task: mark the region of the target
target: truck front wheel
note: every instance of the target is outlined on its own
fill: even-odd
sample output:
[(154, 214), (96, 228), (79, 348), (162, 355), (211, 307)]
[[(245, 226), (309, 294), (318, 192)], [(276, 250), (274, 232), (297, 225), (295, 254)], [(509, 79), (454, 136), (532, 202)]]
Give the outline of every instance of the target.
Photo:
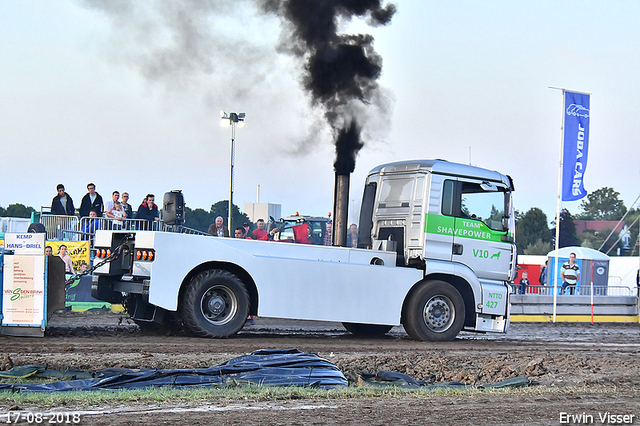
[(204, 337), (222, 338), (235, 334), (242, 328), (248, 315), (249, 307), (249, 297), (245, 286), (238, 277), (224, 270), (208, 270), (197, 275), (189, 284), (184, 295), (181, 313), (184, 324), (190, 331), (199, 336)]
[(464, 301), (457, 289), (450, 284), (443, 281), (428, 281), (421, 285), (412, 295), (405, 308), (403, 323), (406, 332), (412, 339), (424, 341), (449, 341), (454, 339), (463, 327), (465, 319)]

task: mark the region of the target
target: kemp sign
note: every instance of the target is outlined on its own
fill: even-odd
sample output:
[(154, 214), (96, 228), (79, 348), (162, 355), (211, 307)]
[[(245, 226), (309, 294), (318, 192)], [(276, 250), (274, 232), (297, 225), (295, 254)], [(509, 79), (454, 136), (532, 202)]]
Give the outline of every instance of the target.
[(583, 185), (583, 180), (587, 164), (588, 143), (589, 137), (590, 99), (590, 95), (565, 91), (564, 108), (564, 129), (562, 183), (562, 201), (575, 201), (583, 198), (587, 193)]

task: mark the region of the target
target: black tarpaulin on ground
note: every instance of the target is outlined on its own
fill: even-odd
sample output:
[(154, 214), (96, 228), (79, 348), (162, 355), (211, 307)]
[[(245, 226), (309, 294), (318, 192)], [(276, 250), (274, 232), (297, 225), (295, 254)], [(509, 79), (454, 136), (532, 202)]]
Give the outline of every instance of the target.
[[(109, 369), (99, 370), (93, 374), (93, 378), (41, 384), (0, 384), (0, 390), (31, 392), (77, 391), (99, 390), (136, 389), (165, 386), (184, 387), (197, 387), (234, 385), (240, 383), (250, 383), (266, 385), (295, 386), (310, 386), (322, 388), (347, 387), (347, 380), (340, 370), (332, 363), (314, 354), (302, 352), (296, 349), (284, 350), (259, 350), (247, 355), (241, 356), (212, 367), (197, 369), (175, 369), (169, 370), (147, 369)], [(28, 366), (37, 369), (44, 371), (44, 367)]]

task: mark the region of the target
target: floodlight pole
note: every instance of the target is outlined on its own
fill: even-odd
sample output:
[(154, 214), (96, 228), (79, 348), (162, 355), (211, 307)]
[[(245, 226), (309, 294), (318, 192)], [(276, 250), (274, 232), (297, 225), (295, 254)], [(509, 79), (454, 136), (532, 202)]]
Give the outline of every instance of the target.
[(232, 234), (233, 230), (232, 218), (233, 198), (233, 193), (234, 187), (233, 183), (234, 169), (234, 148), (235, 132), (237, 123), (244, 122), (245, 117), (245, 113), (231, 113), (227, 115), (227, 113), (221, 110), (221, 116), (222, 120), (228, 120), (231, 127), (231, 135), (230, 158), (230, 189), (229, 194), (228, 217), (228, 227), (230, 235)]

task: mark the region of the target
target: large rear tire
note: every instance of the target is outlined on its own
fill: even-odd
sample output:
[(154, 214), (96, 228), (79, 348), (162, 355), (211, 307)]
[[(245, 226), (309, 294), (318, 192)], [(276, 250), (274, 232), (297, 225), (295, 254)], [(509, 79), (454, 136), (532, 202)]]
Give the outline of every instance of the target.
[(413, 340), (428, 341), (452, 341), (462, 329), (465, 319), (465, 310), (463, 298), (455, 287), (443, 281), (427, 281), (414, 292), (409, 300), (404, 313), (403, 324), (406, 332)]
[(240, 279), (232, 273), (222, 270), (208, 270), (199, 274), (189, 283), (184, 296), (181, 311), (181, 316), (186, 327), (195, 335), (203, 337), (222, 338), (235, 334), (243, 327), (249, 312), (249, 297), (246, 288)]
[(378, 337), (385, 334), (391, 330), (392, 326), (388, 325), (365, 324), (357, 323), (349, 323), (343, 322), (342, 324), (346, 330), (353, 334), (357, 336)]
[(27, 231), (29, 233), (46, 233), (46, 231), (45, 226), (41, 223), (36, 223), (31, 223), (28, 228)]

